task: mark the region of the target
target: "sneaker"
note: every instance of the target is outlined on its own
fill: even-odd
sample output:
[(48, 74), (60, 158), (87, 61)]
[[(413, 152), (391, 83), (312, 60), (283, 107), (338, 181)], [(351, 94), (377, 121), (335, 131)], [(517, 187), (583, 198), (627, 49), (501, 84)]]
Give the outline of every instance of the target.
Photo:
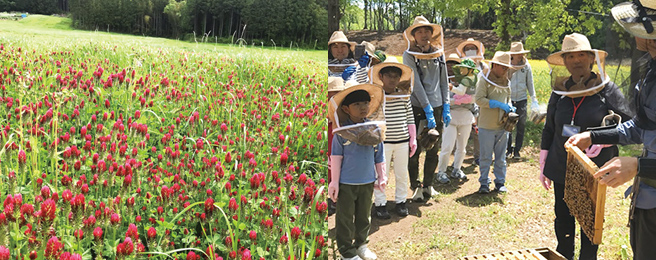
[(513, 158), (514, 159), (520, 159), (521, 157), (518, 151), (516, 151), (515, 153), (514, 151)]
[(432, 186), (428, 186), (423, 188), (423, 195), (426, 199), (427, 200), (435, 196), (438, 196), (439, 194)]
[(396, 214), (402, 217), (406, 217), (409, 213), (405, 202), (401, 202), (403, 203), (397, 203), (395, 209)]
[(480, 165), (480, 159), (479, 158), (475, 158), (474, 162), (475, 164), (476, 165)]
[(481, 185), (478, 191), (479, 194), (486, 194), (490, 193), (490, 190), (488, 185)]
[(382, 206), (376, 206), (375, 209), (375, 216), (379, 219), (390, 219), (391, 217), (391, 216), (387, 210), (385, 205), (380, 205)]
[(512, 158), (512, 154), (513, 154), (511, 150), (508, 150), (506, 153), (506, 158)]
[(495, 184), (495, 191), (499, 192), (500, 193), (507, 193), (508, 191), (507, 187), (503, 184)]
[(341, 257), (342, 260), (361, 260), (363, 259), (359, 257), (361, 256), (356, 255), (356, 256), (348, 258), (344, 257)]
[(414, 190), (414, 193), (412, 197), (412, 200), (416, 202), (422, 202), (424, 199), (423, 193), (422, 191), (423, 189), (419, 187)]
[(445, 184), (450, 183), (450, 181), (445, 172), (438, 172), (437, 177), (437, 179), (440, 183)]
[(366, 244), (361, 246), (356, 250), (358, 256), (362, 259), (365, 260), (376, 260), (377, 258), (377, 257), (372, 251), (368, 249)]
[(467, 178), (467, 177), (461, 169), (457, 169), (457, 170), (454, 169), (451, 174), (450, 177), (455, 179), (466, 180)]

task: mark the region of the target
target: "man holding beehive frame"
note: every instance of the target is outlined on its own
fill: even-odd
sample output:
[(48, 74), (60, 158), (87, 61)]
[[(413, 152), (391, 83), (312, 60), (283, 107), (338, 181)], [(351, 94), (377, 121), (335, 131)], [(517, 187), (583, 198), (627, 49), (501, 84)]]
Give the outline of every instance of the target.
[(635, 260), (653, 259), (656, 254), (656, 248), (653, 243), (656, 239), (656, 111), (656, 92), (652, 90), (656, 87), (656, 35), (654, 29), (656, 23), (652, 22), (656, 14), (656, 0), (639, 0), (632, 2), (627, 2), (616, 5), (611, 11), (616, 21), (628, 32), (635, 36), (637, 49), (649, 53), (651, 59), (646, 73), (635, 87), (635, 108), (637, 115), (631, 120), (620, 125), (616, 128), (586, 132), (572, 136), (568, 142), (582, 149), (594, 144), (627, 144), (644, 143), (643, 153), (642, 157), (615, 157), (609, 161), (594, 174), (595, 178), (599, 178), (601, 184), (606, 184), (612, 187), (617, 187), (633, 179), (631, 208), (629, 220), (630, 232), (630, 240)]

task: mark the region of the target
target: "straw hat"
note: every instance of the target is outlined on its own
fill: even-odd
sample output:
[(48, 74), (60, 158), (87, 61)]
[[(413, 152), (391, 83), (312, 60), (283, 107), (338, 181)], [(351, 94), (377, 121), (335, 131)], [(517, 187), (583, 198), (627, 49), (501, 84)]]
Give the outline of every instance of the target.
[(350, 42), (342, 31), (335, 31), (331, 36), (328, 43), (329, 46), (334, 43), (344, 43), (348, 44), (351, 51), (354, 51), (356, 43), (357, 42)]
[[(640, 0), (638, 1), (621, 3), (612, 8), (611, 12), (615, 20), (628, 32), (634, 36), (645, 39), (656, 39), (656, 33), (654, 29), (656, 22), (653, 16), (656, 15), (656, 0)], [(641, 11), (645, 12), (641, 15)]]
[(514, 67), (511, 64), (511, 57), (509, 53), (508, 52), (498, 51), (494, 53), (494, 55), (491, 61), (490, 59), (490, 64), (494, 63), (511, 68), (512, 67)]
[(371, 83), (379, 86), (383, 86), (382, 78), (381, 80), (380, 75), (380, 71), (387, 67), (395, 67), (401, 69), (402, 74), (400, 80), (400, 82), (406, 81), (410, 81), (413, 76), (412, 69), (408, 66), (401, 63), (396, 62), (396, 58), (390, 57), (384, 62), (376, 65), (371, 68), (370, 73), (370, 79), (372, 79)]
[(588, 38), (584, 35), (578, 33), (574, 33), (565, 36), (563, 40), (561, 50), (548, 56), (546, 60), (549, 64), (554, 65), (564, 65), (564, 60), (562, 54), (574, 52), (584, 51), (588, 51), (597, 54), (602, 63), (604, 62), (607, 52), (600, 50), (592, 49)]
[(337, 92), (341, 91), (345, 89), (344, 80), (340, 77), (330, 77), (329, 75), (328, 80), (328, 92)]
[(365, 48), (366, 53), (370, 56), (374, 56), (376, 48), (375, 47), (372, 43), (366, 41), (362, 41), (361, 43)]
[[(407, 42), (408, 46), (407, 51), (411, 54), (420, 59), (426, 59), (435, 58), (439, 57), (443, 55), (443, 48), (444, 44), (442, 27), (439, 25), (431, 23), (423, 16), (417, 16), (414, 20), (413, 24), (404, 31), (403, 35)], [(430, 40), (431, 46), (437, 50), (431, 53), (423, 53), (417, 50), (416, 51), (417, 47), (412, 44), (417, 42), (411, 32), (415, 29), (423, 26), (427, 26), (431, 28), (433, 33)]]
[(447, 56), (446, 62), (451, 61), (459, 63), (461, 63), (461, 60), (457, 53), (452, 53)]
[(522, 42), (512, 42), (511, 45), (510, 50), (507, 52), (510, 54), (525, 54), (531, 52), (529, 51), (524, 49)]
[(464, 49), (465, 46), (472, 44), (470, 45), (475, 45), (478, 49), (478, 55), (482, 58), (485, 51), (485, 48), (483, 44), (479, 41), (472, 38), (468, 38), (467, 40), (461, 43), (456, 47), (456, 51), (458, 55), (462, 58), (466, 57), (465, 56)]
[[(332, 122), (338, 122), (338, 125), (342, 125), (344, 121), (348, 116), (341, 108), (341, 104), (346, 96), (354, 91), (359, 90), (363, 90), (367, 91), (370, 95), (369, 110), (367, 117), (378, 110), (382, 103), (384, 99), (384, 92), (381, 87), (376, 86), (372, 84), (361, 84), (344, 89), (335, 95), (330, 99), (327, 114), (328, 119)], [(341, 119), (339, 122), (335, 120), (335, 113)]]

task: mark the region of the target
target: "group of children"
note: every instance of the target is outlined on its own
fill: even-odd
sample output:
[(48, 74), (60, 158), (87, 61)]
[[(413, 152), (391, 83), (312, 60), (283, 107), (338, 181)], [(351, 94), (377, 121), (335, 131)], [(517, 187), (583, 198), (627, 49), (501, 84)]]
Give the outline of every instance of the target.
[[(515, 110), (511, 98), (510, 75), (527, 67), (523, 48), (518, 52), (496, 52), (489, 65), (483, 62), (484, 46), (471, 38), (459, 46), (457, 52), (445, 59), (442, 29), (439, 25), (429, 23), (422, 15), (403, 33), (409, 47), (403, 55), (403, 63), (399, 63), (394, 57), (385, 57), (368, 45), (362, 56), (356, 53), (356, 43), (349, 41), (341, 31), (334, 32), (329, 42), (329, 107), (328, 112), (330, 149), (328, 194), (336, 206), (335, 224), (337, 245), (342, 259), (376, 259), (376, 255), (367, 248), (372, 201), (375, 207), (375, 216), (382, 219), (390, 218), (384, 189), (393, 160), (395, 179), (394, 213), (402, 217), (407, 216), (408, 184), (413, 191), (412, 200), (422, 201), (438, 194), (433, 187), (434, 176), (441, 183), (450, 182), (449, 177), (462, 180), (467, 178), (461, 168), (465, 155), (465, 148), (472, 129), (478, 131), (480, 151), (480, 193), (489, 193), (491, 181), (488, 176), (494, 154), (495, 189), (500, 192), (507, 192), (505, 185), (505, 169), (508, 132), (502, 120)], [(423, 183), (418, 181), (419, 153), (426, 151)], [(441, 136), (441, 145), (429, 140), (429, 129), (435, 129)], [(452, 172), (447, 176), (447, 164), (455, 147), (455, 156)], [(513, 154), (518, 155), (521, 144), (517, 144)], [(531, 81), (529, 94), (535, 99)]]

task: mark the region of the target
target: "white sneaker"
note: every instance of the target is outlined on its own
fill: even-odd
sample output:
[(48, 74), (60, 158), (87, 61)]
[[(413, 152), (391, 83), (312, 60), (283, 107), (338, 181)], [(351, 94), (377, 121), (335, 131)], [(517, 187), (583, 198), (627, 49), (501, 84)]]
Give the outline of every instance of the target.
[(466, 180), (467, 178), (467, 177), (461, 169), (458, 169), (453, 171), (452, 172), (450, 176), (450, 177), (455, 179)]
[(440, 183), (445, 184), (450, 183), (450, 179), (448, 178), (446, 173), (444, 172), (438, 172), (437, 177), (437, 179)]
[(412, 197), (412, 200), (416, 202), (420, 202), (424, 200), (423, 193), (422, 194), (423, 189), (420, 187), (419, 187), (414, 190), (414, 193)]
[(361, 246), (357, 249), (357, 254), (361, 259), (366, 260), (376, 260), (377, 258), (377, 257), (372, 251), (368, 249), (366, 244)]
[(357, 254), (356, 256), (349, 258), (341, 257), (342, 260), (362, 260), (362, 258), (360, 258)]
[(439, 195), (439, 191), (438, 193), (432, 186), (427, 187), (423, 188), (423, 193), (427, 195), (428, 196), (427, 200), (428, 199), (435, 196)]

